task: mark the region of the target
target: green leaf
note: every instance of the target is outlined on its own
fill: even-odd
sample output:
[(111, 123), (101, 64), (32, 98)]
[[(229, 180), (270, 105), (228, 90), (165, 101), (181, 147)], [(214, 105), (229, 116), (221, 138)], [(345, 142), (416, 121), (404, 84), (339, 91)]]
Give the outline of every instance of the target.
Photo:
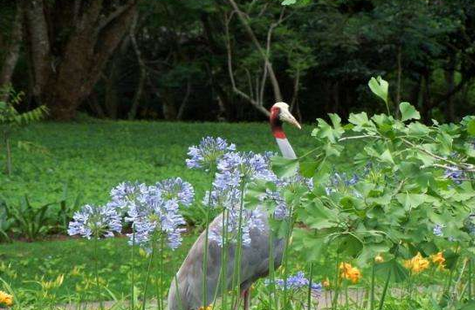
[(409, 276), (407, 269), (402, 266), (399, 262), (394, 259), (384, 263), (378, 264), (375, 265), (375, 268), (376, 272), (382, 273), (386, 275), (390, 272), (394, 281), (398, 283), (405, 281)]
[(427, 195), (423, 194), (402, 193), (396, 196), (397, 200), (408, 210), (412, 208), (416, 208), (425, 202)]
[(388, 162), (386, 163), (394, 164), (394, 161), (390, 151), (387, 148), (379, 157), (383, 162)]
[(376, 80), (373, 76), (371, 79), (368, 84), (368, 85), (373, 93), (379, 97), (386, 103), (388, 103), (388, 89), (389, 85), (388, 82), (383, 79), (379, 76), (378, 76)]
[(349, 122), (357, 126), (363, 127), (369, 123), (369, 120), (367, 115), (366, 112), (360, 112), (362, 113), (354, 114), (350, 114), (349, 118)]
[(282, 3), (282, 5), (286, 6), (288, 5), (292, 5), (296, 3), (298, 1), (294, 0), (284, 0)]
[(469, 121), (467, 125), (467, 131), (471, 136), (475, 136), (475, 119), (473, 119)]
[(288, 159), (283, 157), (277, 156), (275, 156), (271, 158), (271, 163), (272, 169), (277, 176), (280, 177), (288, 177), (293, 175), (297, 172), (299, 165), (298, 159)]
[(300, 172), (302, 175), (303, 176), (309, 178), (313, 177), (319, 165), (319, 162), (301, 162), (300, 165)]
[(399, 107), (401, 114), (401, 120), (404, 121), (412, 119), (420, 119), (420, 113), (416, 110), (414, 106), (407, 102), (402, 102), (399, 106)]

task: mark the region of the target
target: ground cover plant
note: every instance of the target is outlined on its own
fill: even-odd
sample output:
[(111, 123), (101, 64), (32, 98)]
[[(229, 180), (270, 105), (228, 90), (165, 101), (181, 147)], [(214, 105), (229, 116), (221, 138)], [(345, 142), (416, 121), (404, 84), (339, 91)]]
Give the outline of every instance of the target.
[[(246, 261), (245, 249), (253, 243), (251, 232), (266, 234), (271, 254), (275, 239), (283, 242), (282, 268), (274, 269), (273, 259), (269, 259), (269, 277), (254, 284), (254, 309), (313, 309), (324, 307), (336, 309), (469, 309), (473, 307), (473, 267), (474, 201), (475, 193), (473, 189), (475, 118), (466, 116), (460, 124), (421, 124), (419, 112), (409, 102), (398, 103), (398, 116), (391, 116), (387, 82), (380, 78), (370, 80), (369, 87), (385, 104), (388, 113), (369, 116), (365, 112), (350, 114), (346, 124), (335, 114), (329, 115), (329, 122), (318, 118), (307, 152), (297, 159), (283, 158), (274, 154), (243, 151), (225, 138), (201, 137), (185, 150), (187, 157), (181, 160), (189, 169), (180, 174), (162, 175), (153, 179), (122, 182), (107, 189), (104, 202), (82, 205), (68, 224), (68, 234), (84, 237), (87, 241), (73, 240), (89, 247), (89, 273), (86, 282), (75, 283), (74, 292), (62, 291), (62, 298), (47, 294), (49, 289), (61, 287), (65, 281), (63, 273), (49, 280), (39, 279), (39, 290), (19, 288), (15, 270), (6, 265), (1, 266), (7, 276), (1, 277), (5, 292), (3, 304), (11, 307), (11, 294), (17, 298), (12, 308), (57, 306), (60, 301), (99, 300), (99, 308), (104, 308), (103, 300), (131, 301), (123, 306), (116, 304), (112, 308), (146, 309), (150, 298), (157, 298), (157, 309), (164, 309), (167, 284), (171, 282), (168, 306), (172, 309), (186, 308), (186, 299), (181, 299), (175, 274), (178, 266), (167, 260), (183, 247), (186, 217), (190, 209), (200, 206), (200, 218), (205, 230), (204, 248), (212, 244), (218, 247), (221, 267), (211, 295), (206, 288), (210, 277), (196, 278), (201, 302), (200, 309), (233, 309), (241, 305), (241, 263)], [(129, 259), (130, 269), (120, 288), (107, 284), (107, 278), (118, 262), (108, 261), (103, 254), (113, 254), (116, 249)], [(196, 171), (201, 193), (197, 201), (193, 182), (183, 177), (186, 171)], [(222, 213), (222, 225), (209, 226), (216, 213)], [(110, 241), (101, 240), (121, 233), (128, 237)], [(210, 267), (205, 253), (202, 267), (205, 271)]]

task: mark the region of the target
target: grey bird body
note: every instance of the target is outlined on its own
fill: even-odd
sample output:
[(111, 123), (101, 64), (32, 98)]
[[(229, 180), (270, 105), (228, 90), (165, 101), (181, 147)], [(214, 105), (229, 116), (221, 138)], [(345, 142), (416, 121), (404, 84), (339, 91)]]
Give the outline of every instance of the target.
[[(203, 305), (202, 286), (203, 258), (203, 254), (205, 239), (205, 231), (199, 237), (192, 247), (177, 274), (179, 290), (179, 294), (177, 294), (175, 279), (171, 284), (169, 293), (168, 304), (168, 310), (193, 310), (197, 309)], [(265, 228), (264, 230), (251, 230), (251, 245), (242, 247), (241, 274), (241, 291), (245, 291), (259, 278), (267, 276), (269, 269), (269, 225), (264, 211), (262, 217)], [(222, 249), (215, 241), (209, 240), (208, 251), (208, 262), (207, 293), (210, 303), (213, 299), (215, 295), (220, 296), (221, 290), (219, 276), (221, 268), (221, 255)], [(226, 280), (228, 289), (231, 288), (232, 282), (236, 245), (231, 243), (228, 247)], [(276, 269), (281, 264), (284, 242), (280, 239), (274, 241), (274, 264)], [(214, 219), (210, 225), (210, 229), (216, 229), (222, 221), (222, 213)]]
[[(168, 305), (168, 310), (195, 310), (212, 302), (215, 297), (219, 297), (221, 292), (220, 284), (221, 258), (222, 249), (215, 241), (209, 240), (208, 248), (207, 281), (207, 301), (203, 301), (203, 254), (206, 236), (204, 231), (199, 237), (190, 250), (171, 285), (169, 290)], [(264, 210), (261, 214), (264, 229), (250, 231), (251, 245), (242, 246), (240, 276), (240, 290), (245, 293), (244, 309), (247, 309), (247, 290), (257, 279), (267, 276), (269, 272), (269, 260), (272, 256), (275, 269), (279, 267), (282, 261), (284, 242), (281, 238), (273, 241), (273, 253), (270, 253), (269, 235), (270, 229), (266, 212)], [(300, 129), (300, 125), (288, 110), (289, 106), (283, 102), (277, 102), (271, 109), (270, 123), (273, 134), (283, 157), (291, 159), (297, 158), (282, 129), (282, 121), (289, 123)], [(228, 247), (227, 260), (227, 271), (225, 276), (228, 289), (232, 288), (233, 275), (234, 271), (236, 245), (231, 243)], [(219, 229), (223, 217), (222, 213), (210, 223), (210, 230)], [(174, 281), (178, 278), (178, 284)]]

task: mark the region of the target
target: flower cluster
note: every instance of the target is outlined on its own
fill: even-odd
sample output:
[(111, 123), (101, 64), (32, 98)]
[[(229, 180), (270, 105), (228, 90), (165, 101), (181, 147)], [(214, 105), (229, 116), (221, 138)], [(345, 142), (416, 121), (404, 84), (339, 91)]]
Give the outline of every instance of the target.
[(445, 268), (445, 264), (446, 260), (443, 255), (443, 252), (439, 252), (431, 256), (431, 259), (434, 264), (438, 265), (438, 269), (440, 270), (444, 270)]
[(186, 223), (179, 211), (179, 205), (188, 206), (192, 204), (194, 196), (194, 190), (190, 183), (184, 181), (180, 178), (170, 178), (157, 183), (153, 186), (147, 186), (146, 184), (125, 182), (112, 189), (110, 193), (111, 201), (103, 207), (87, 205), (75, 214), (69, 225), (68, 234), (73, 235), (80, 235), (89, 239), (93, 237), (112, 237), (115, 232), (120, 233), (122, 228), (122, 214), (126, 215), (124, 220), (132, 225), (133, 233), (128, 235), (130, 239), (129, 243), (142, 245), (145, 249), (150, 249), (153, 242), (160, 237), (165, 237), (170, 248), (175, 249), (182, 243), (181, 233), (185, 230), (180, 227)]
[(421, 272), (429, 268), (430, 263), (428, 259), (423, 258), (421, 254), (418, 252), (416, 256), (415, 255), (412, 259), (404, 261), (404, 266), (408, 269), (413, 273), (416, 274)]
[(451, 179), (455, 184), (460, 185), (465, 177), (465, 175), (463, 171), (459, 170), (455, 167), (450, 167), (444, 171), (444, 178)]
[(73, 219), (69, 224), (68, 233), (70, 235), (80, 235), (88, 239), (92, 237), (99, 238), (103, 236), (106, 237), (113, 237), (115, 232), (120, 233), (122, 229), (121, 217), (118, 213), (116, 208), (109, 204), (102, 206), (84, 205), (82, 209), (74, 214)]
[(262, 201), (271, 201), (274, 205), (274, 218), (280, 220), (281, 220), (289, 216), (289, 211), (286, 203), (284, 199), (279, 191), (273, 191), (267, 188), (265, 194), (260, 197), (261, 202)]
[(136, 182), (136, 183), (127, 182), (123, 182), (111, 190), (110, 193), (111, 200), (109, 204), (123, 212), (127, 212), (127, 210), (134, 207), (138, 203), (137, 199), (145, 194), (148, 190), (148, 188), (145, 184)]
[(342, 262), (339, 267), (340, 271), (340, 277), (344, 279), (350, 280), (354, 284), (358, 282), (362, 275), (361, 274), (360, 270), (357, 268), (352, 266), (351, 264)]
[(187, 167), (194, 169), (205, 169), (207, 170), (211, 167), (217, 164), (217, 162), (221, 156), (228, 152), (235, 151), (235, 144), (228, 144), (227, 141), (221, 138), (204, 137), (198, 146), (193, 146), (189, 148), (188, 155), (190, 158), (186, 160)]
[(443, 235), (443, 231), (441, 230), (445, 227), (444, 225), (436, 224), (433, 228), (433, 234), (438, 237), (442, 237)]
[(194, 190), (191, 184), (182, 180), (183, 179), (179, 178), (172, 178), (164, 180), (160, 182), (156, 183), (156, 186), (161, 192), (163, 199), (168, 200), (175, 200), (176, 202), (185, 206), (189, 206), (192, 204), (194, 197)]
[[(309, 279), (305, 277), (305, 274), (300, 270), (296, 275), (288, 277), (286, 281), (283, 279), (275, 279), (275, 283), (278, 288), (283, 289), (298, 290), (303, 288), (307, 288), (311, 285), (310, 287), (313, 293), (321, 294), (322, 288), (322, 283), (314, 283), (313, 281), (311, 284)], [(272, 282), (270, 280), (266, 280), (264, 284), (268, 285)]]
[[(190, 183), (185, 182), (179, 178), (175, 179), (167, 179), (158, 183), (154, 186), (147, 186), (144, 184), (137, 184), (132, 188), (127, 191), (123, 191), (113, 197), (115, 201), (124, 203), (126, 216), (125, 220), (131, 224), (133, 229), (133, 233), (128, 235), (130, 239), (129, 243), (134, 244), (139, 244), (149, 250), (151, 247), (151, 243), (160, 237), (165, 236), (171, 249), (176, 249), (182, 242), (181, 233), (185, 230), (180, 227), (186, 223), (179, 211), (179, 204), (188, 206), (192, 203), (194, 195), (194, 191)], [(120, 193), (134, 193), (133, 195), (121, 196)]]
[[(364, 170), (361, 175), (355, 173), (350, 177), (345, 173), (340, 173), (336, 172), (332, 175), (330, 177), (328, 186), (325, 189), (327, 195), (337, 192), (343, 188), (347, 188), (355, 185), (363, 178), (369, 173), (371, 165), (366, 165)], [(354, 196), (361, 196), (360, 192), (353, 190)]]
[(12, 295), (5, 293), (7, 292), (0, 291), (0, 305), (4, 305), (8, 307), (12, 306), (13, 304), (13, 297)]

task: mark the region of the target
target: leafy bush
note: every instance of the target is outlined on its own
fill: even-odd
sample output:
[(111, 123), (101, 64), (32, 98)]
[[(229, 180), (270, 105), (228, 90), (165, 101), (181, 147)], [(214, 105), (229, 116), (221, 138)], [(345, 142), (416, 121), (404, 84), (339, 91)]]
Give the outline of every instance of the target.
[(47, 114), (47, 109), (45, 106), (41, 106), (33, 110), (27, 112), (21, 113), (15, 109), (15, 105), (20, 105), (23, 94), (22, 92), (17, 93), (10, 85), (5, 85), (0, 91), (0, 98), (7, 97), (6, 101), (0, 101), (0, 128), (2, 131), (5, 144), (6, 156), (6, 171), (8, 175), (12, 175), (12, 161), (10, 140), (10, 136), (13, 129), (18, 126), (31, 124), (29, 123), (40, 120)]

